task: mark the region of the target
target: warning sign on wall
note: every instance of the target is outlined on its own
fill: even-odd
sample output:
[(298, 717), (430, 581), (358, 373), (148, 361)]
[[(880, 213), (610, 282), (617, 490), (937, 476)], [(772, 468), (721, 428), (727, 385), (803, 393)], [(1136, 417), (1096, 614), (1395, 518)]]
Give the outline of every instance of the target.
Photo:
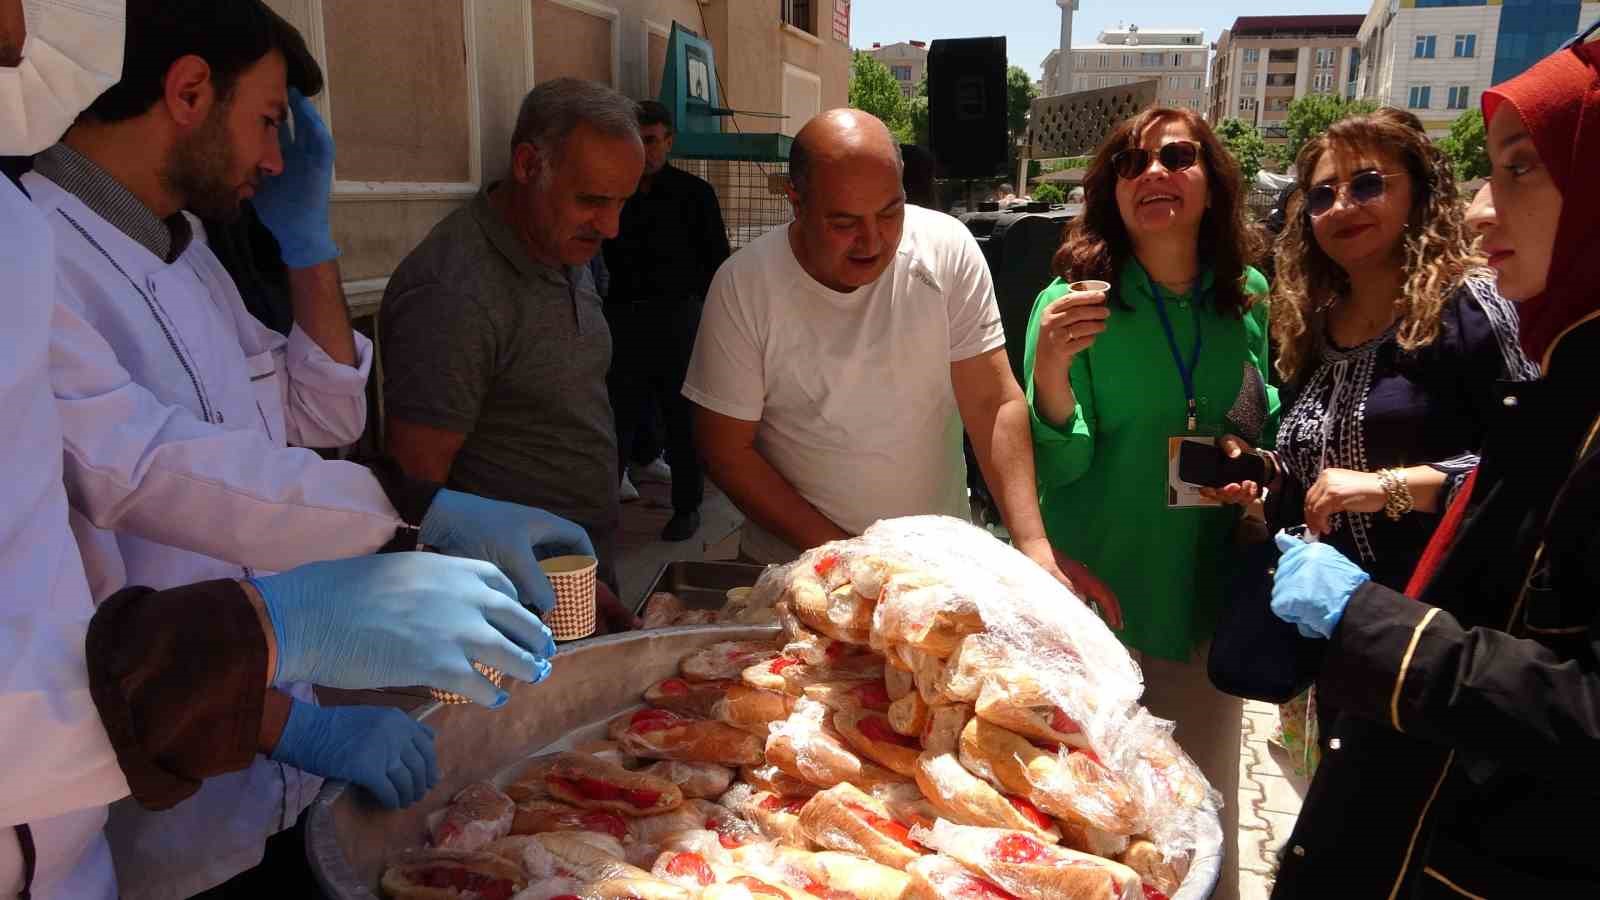
[(834, 0), (833, 23), (833, 35), (836, 40), (848, 44), (850, 32), (850, 10), (851, 0)]

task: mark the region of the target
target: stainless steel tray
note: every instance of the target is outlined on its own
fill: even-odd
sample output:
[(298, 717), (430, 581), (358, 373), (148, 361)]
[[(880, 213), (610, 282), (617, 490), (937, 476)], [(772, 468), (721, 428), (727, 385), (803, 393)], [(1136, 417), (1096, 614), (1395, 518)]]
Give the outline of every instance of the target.
[(636, 612), (641, 615), (650, 594), (663, 591), (675, 594), (691, 609), (719, 609), (726, 603), (726, 591), (735, 588), (753, 586), (764, 570), (765, 566), (731, 562), (705, 561), (677, 561), (664, 564), (656, 579), (636, 604)]
[[(327, 782), (309, 811), (306, 828), (307, 859), (329, 900), (375, 900), (382, 871), (393, 854), (425, 843), (428, 817), (444, 807), (462, 787), (475, 781), (492, 779), (508, 767), (580, 731), (597, 727), (616, 713), (637, 705), (645, 688), (675, 672), (682, 656), (718, 641), (760, 639), (776, 635), (777, 627), (694, 626), (633, 632), (563, 645), (550, 678), (542, 685), (512, 687), (510, 703), (495, 712), (473, 705), (428, 704), (415, 714), (434, 728), (442, 780), (422, 801), (405, 810), (386, 811), (342, 782)], [(1186, 881), (1171, 900), (1203, 900), (1210, 895), (1220, 871), (1221, 831), (1215, 819)]]

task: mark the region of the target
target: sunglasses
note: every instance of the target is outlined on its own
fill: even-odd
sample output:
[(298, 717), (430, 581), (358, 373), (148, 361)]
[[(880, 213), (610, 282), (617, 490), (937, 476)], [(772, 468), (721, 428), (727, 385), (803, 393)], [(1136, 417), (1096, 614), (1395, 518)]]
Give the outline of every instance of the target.
[(1195, 141), (1180, 140), (1165, 144), (1155, 152), (1142, 148), (1122, 150), (1112, 156), (1111, 165), (1119, 178), (1132, 180), (1148, 170), (1153, 154), (1167, 171), (1175, 173), (1191, 168), (1199, 161), (1200, 145)]
[(1391, 178), (1398, 177), (1399, 173), (1385, 174), (1372, 169), (1357, 174), (1347, 182), (1318, 184), (1306, 191), (1306, 208), (1310, 216), (1319, 217), (1330, 211), (1337, 201), (1341, 190), (1347, 190), (1350, 202), (1356, 205), (1362, 205), (1376, 201), (1384, 195), (1386, 181)]

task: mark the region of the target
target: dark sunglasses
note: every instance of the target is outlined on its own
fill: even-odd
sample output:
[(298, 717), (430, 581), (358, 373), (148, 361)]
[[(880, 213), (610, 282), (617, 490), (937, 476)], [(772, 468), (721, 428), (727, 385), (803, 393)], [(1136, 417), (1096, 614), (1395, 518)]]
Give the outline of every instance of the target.
[[(1194, 166), (1199, 159), (1200, 145), (1195, 141), (1180, 140), (1164, 144), (1154, 155), (1166, 170), (1174, 173), (1183, 171)], [(1148, 170), (1152, 157), (1152, 152), (1142, 147), (1118, 151), (1111, 159), (1112, 168), (1120, 178), (1132, 180)]]
[(1347, 182), (1318, 184), (1306, 191), (1306, 209), (1310, 216), (1317, 217), (1324, 215), (1335, 205), (1341, 189), (1347, 189), (1349, 200), (1357, 206), (1375, 201), (1383, 196), (1387, 179), (1397, 177), (1399, 173), (1385, 174), (1375, 170), (1368, 170), (1357, 174)]

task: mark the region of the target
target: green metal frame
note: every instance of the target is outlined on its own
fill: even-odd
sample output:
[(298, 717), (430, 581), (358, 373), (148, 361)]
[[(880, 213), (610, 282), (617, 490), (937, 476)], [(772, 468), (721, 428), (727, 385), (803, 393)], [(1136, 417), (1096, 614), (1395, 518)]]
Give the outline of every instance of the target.
[(723, 128), (723, 120), (735, 114), (733, 110), (724, 108), (712, 44), (674, 22), (667, 50), (659, 100), (672, 112), (677, 127), (672, 157), (683, 159), (720, 160), (759, 162), (788, 162), (793, 138), (779, 133), (726, 133)]

